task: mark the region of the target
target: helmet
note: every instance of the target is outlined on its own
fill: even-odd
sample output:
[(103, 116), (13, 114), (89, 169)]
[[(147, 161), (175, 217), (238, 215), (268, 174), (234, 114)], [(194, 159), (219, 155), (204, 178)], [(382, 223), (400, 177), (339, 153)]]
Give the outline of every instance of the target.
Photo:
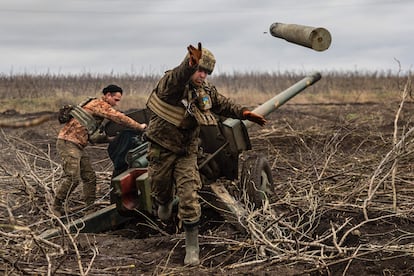
[(213, 72), (216, 60), (215, 59), (214, 55), (208, 49), (204, 48), (202, 48), (202, 55), (199, 61), (199, 67), (203, 69), (209, 74), (210, 74)]

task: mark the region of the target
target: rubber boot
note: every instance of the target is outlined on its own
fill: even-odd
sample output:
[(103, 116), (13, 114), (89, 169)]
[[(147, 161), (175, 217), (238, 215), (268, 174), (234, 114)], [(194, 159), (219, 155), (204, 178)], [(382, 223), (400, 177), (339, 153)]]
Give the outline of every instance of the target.
[(172, 213), (173, 203), (172, 199), (171, 201), (164, 205), (159, 205), (158, 207), (157, 214), (161, 221), (165, 222), (170, 220)]
[(198, 222), (196, 223), (188, 224), (184, 223), (185, 239), (185, 245), (186, 253), (185, 257), (184, 262), (185, 265), (194, 266), (200, 265), (199, 254), (198, 229)]
[(64, 201), (58, 198), (56, 196), (54, 200), (53, 207), (52, 205), (54, 215), (58, 216), (56, 217), (61, 217), (64, 213), (63, 202)]

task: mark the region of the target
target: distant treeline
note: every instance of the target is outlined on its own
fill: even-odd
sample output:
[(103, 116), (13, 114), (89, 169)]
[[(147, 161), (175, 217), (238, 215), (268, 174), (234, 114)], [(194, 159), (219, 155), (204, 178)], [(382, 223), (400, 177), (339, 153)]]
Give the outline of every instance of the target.
[[(99, 95), (102, 88), (111, 83), (119, 84), (124, 90), (126, 97), (137, 98), (141, 99), (137, 105), (145, 105), (145, 100), (154, 87), (161, 76), (157, 75), (147, 75), (143, 76), (126, 74), (120, 75), (97, 75), (86, 73), (78, 75), (55, 75), (51, 74), (39, 75), (22, 74), (18, 75), (10, 75), (0, 74), (0, 91), (2, 110), (18, 105), (21, 100), (36, 102), (36, 99), (42, 99), (45, 103), (49, 98), (49, 103), (53, 108), (72, 99), (76, 102), (80, 98), (93, 95)], [(359, 100), (369, 100), (374, 94), (376, 99), (386, 97), (390, 94), (398, 93), (407, 81), (407, 75), (394, 74), (390, 72), (321, 72), (323, 78), (314, 85), (306, 90), (307, 97), (303, 97), (303, 100), (333, 101), (352, 101), (352, 97), (359, 97)], [(251, 103), (252, 96), (259, 102), (286, 89), (304, 77), (304, 74), (287, 72), (279, 73), (240, 73), (213, 75), (207, 79), (215, 85), (220, 92), (243, 103)], [(132, 108), (127, 103), (124, 108)], [(39, 108), (47, 108), (47, 104), (43, 103), (44, 107)], [(11, 103), (11, 107), (6, 106)]]

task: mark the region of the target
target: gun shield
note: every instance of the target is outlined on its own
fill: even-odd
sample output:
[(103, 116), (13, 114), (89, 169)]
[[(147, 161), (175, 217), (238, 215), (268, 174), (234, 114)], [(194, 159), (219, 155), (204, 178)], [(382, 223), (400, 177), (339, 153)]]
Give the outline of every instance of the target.
[(331, 36), (328, 30), (320, 27), (316, 28), (314, 27), (294, 24), (274, 23), (270, 27), (270, 32), (272, 36), (285, 39), (286, 41), (290, 42), (313, 49), (317, 51), (323, 51), (329, 48), (331, 41)]

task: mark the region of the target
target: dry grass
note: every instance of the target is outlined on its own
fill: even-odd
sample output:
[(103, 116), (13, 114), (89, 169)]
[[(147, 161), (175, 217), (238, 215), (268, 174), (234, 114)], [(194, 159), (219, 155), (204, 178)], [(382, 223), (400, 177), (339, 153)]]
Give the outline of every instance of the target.
[[(0, 75), (0, 113), (9, 110), (15, 110), (21, 113), (27, 113), (45, 111), (56, 111), (62, 104), (77, 103), (81, 101), (87, 96), (99, 96), (103, 87), (111, 83), (119, 84), (125, 91), (124, 98), (120, 106), (120, 110), (125, 110), (144, 107), (148, 96), (157, 82), (160, 76), (108, 75), (96, 75), (87, 74), (70, 76), (62, 75)], [(351, 103), (376, 102), (384, 102), (397, 100), (400, 89), (400, 76), (396, 74), (375, 72), (369, 74), (326, 72), (322, 74), (322, 79), (299, 97), (294, 98), (290, 103), (340, 103), (347, 102)], [(233, 99), (237, 102), (245, 105), (249, 104), (256, 105), (262, 103), (272, 95), (276, 95), (304, 77), (304, 75), (289, 73), (275, 73), (271, 74), (265, 73), (242, 73), (234, 75), (224, 75), (213, 76), (209, 79), (217, 88), (219, 92)]]
[[(297, 110), (291, 116), (275, 117), (275, 123), (254, 132), (250, 137), (255, 150), (266, 154), (276, 181), (275, 196), (261, 208), (255, 210), (244, 193), (239, 200), (247, 210), (239, 219), (248, 234), (246, 238), (226, 237), (217, 230), (202, 236), (204, 243), (224, 250), (209, 256), (203, 251), (203, 264), (215, 263), (210, 267), (199, 268), (202, 273), (216, 274), (220, 271), (229, 273), (273, 271), (278, 264), (293, 267), (305, 264), (308, 273), (318, 273), (322, 275), (348, 275), (356, 263), (373, 264), (391, 275), (400, 267), (407, 275), (412, 269), (414, 230), (412, 226), (414, 191), (413, 186), (413, 125), (410, 108), (411, 81), (392, 76), (333, 76), (327, 76), (296, 99), (300, 103), (312, 102), (321, 104)], [(50, 275), (56, 273), (82, 275), (90, 274), (109, 275), (108, 271), (98, 267), (99, 248), (95, 243), (82, 244), (78, 234), (67, 234), (68, 238), (49, 242), (40, 238), (39, 233), (62, 223), (50, 212), (50, 203), (62, 170), (51, 151), (49, 143), (36, 141), (32, 143), (1, 131), (0, 200), (0, 240), (5, 246), (0, 249), (0, 262), (5, 273)], [(237, 99), (252, 103), (262, 98), (249, 99), (244, 92), (256, 85), (257, 93), (268, 97), (274, 87), (264, 79), (261, 90), (257, 88), (256, 76), (245, 76), (247, 84), (232, 91), (230, 84), (244, 81), (225, 78), (217, 80), (217, 86)], [(383, 103), (394, 99), (392, 104), (378, 105), (368, 111), (369, 103), (353, 110), (344, 104), (337, 111), (321, 103), (361, 103), (372, 102)], [(171, 262), (168, 255), (161, 274), (182, 274), (185, 268)], [(100, 187), (109, 187), (108, 159), (102, 161), (103, 168), (98, 173)], [(288, 86), (300, 78), (295, 76), (274, 81)], [(395, 267), (383, 269), (382, 263), (396, 259)], [(221, 263), (213, 262), (223, 255), (228, 255)], [(72, 257), (72, 266), (64, 267), (68, 260), (68, 256)], [(105, 200), (108, 196), (107, 188), (101, 191)], [(177, 255), (175, 245), (171, 250), (171, 255)], [(128, 266), (116, 268), (128, 270)], [(84, 253), (78, 250), (83, 245)], [(371, 274), (379, 274), (378, 269)], [(142, 268), (146, 265), (137, 262)], [(339, 270), (337, 264), (342, 264)]]

